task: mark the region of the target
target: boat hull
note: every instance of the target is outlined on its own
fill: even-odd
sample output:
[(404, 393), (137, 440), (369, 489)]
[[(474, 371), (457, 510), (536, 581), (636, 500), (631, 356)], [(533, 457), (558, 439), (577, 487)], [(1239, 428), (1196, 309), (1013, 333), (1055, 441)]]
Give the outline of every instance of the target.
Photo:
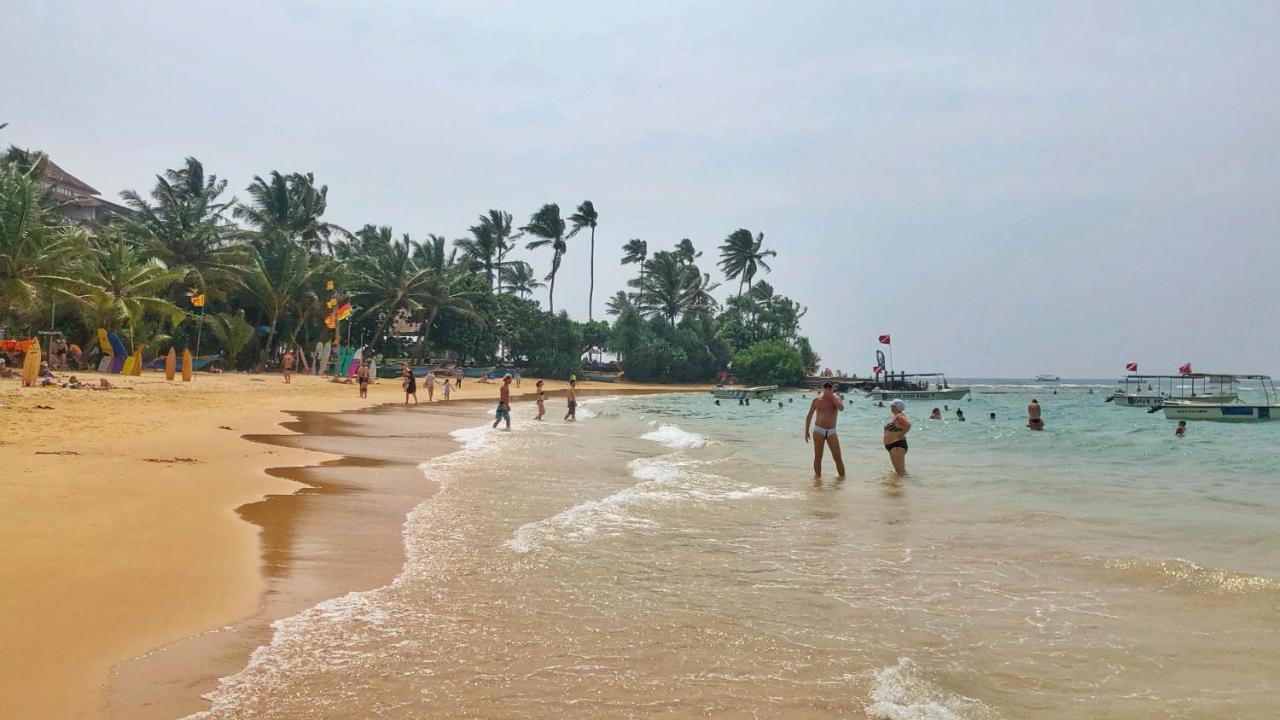
[(905, 401), (954, 400), (961, 400), (970, 394), (970, 388), (966, 387), (953, 388), (937, 390), (891, 390), (875, 389), (869, 392), (872, 398), (881, 401), (890, 401), (894, 399), (901, 399)]
[[(1110, 395), (1110, 400), (1116, 407), (1148, 408), (1161, 407), (1176, 400), (1163, 395), (1155, 394), (1129, 394), (1117, 392)], [(1205, 404), (1232, 404), (1236, 399), (1236, 395), (1205, 395), (1194, 398), (1194, 402)]]
[(582, 371), (580, 377), (584, 380), (588, 381), (605, 382), (611, 383), (621, 381), (623, 376), (623, 372), (586, 371)]
[(1169, 402), (1162, 406), (1166, 418), (1173, 420), (1192, 420), (1226, 422), (1253, 422), (1280, 419), (1280, 405), (1231, 403), (1177, 402)]
[(712, 391), (713, 396), (718, 399), (728, 399), (732, 400), (747, 399), (753, 399), (770, 400), (778, 389), (777, 386), (760, 386), (748, 388), (717, 388)]

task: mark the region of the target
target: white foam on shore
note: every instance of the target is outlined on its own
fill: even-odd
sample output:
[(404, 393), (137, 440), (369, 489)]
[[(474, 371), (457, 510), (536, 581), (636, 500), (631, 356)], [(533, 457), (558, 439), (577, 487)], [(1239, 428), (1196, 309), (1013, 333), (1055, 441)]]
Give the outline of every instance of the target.
[(878, 720), (989, 720), (999, 716), (978, 700), (946, 692), (922, 677), (917, 665), (909, 658), (899, 658), (897, 665), (883, 668), (875, 672), (869, 693), (870, 701), (864, 709), (868, 717)]
[(655, 430), (641, 435), (642, 439), (649, 440), (676, 449), (691, 449), (703, 447), (708, 444), (707, 439), (698, 433), (687, 431), (674, 424), (663, 424)]

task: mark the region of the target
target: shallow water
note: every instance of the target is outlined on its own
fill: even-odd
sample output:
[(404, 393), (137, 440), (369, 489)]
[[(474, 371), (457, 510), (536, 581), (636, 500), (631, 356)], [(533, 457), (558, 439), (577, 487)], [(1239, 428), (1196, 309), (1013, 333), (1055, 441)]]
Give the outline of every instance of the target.
[[(715, 405), (703, 394), (586, 400), (578, 423), (532, 422), (533, 405), (515, 407), (513, 433), (490, 432), (478, 407), (476, 428), (457, 432), (460, 451), (422, 464), (424, 480), (442, 487), (405, 521), (406, 568), (390, 587), (338, 598), (277, 624), (274, 640), (215, 692), (213, 718), (454, 717), (829, 717), (926, 718), (1275, 717), (1280, 685), (1280, 425), (1192, 424), (1188, 438), (1173, 439), (1173, 423), (1144, 411), (1110, 406), (1081, 387), (990, 387), (962, 407), (969, 422), (927, 420), (929, 407), (914, 407), (908, 479), (893, 478), (879, 440), (885, 410), (853, 397), (838, 426), (850, 477), (815, 483), (801, 433), (807, 399), (783, 394), (783, 404)], [(1031, 392), (1041, 400), (1049, 430), (1033, 434), (1021, 426)]]

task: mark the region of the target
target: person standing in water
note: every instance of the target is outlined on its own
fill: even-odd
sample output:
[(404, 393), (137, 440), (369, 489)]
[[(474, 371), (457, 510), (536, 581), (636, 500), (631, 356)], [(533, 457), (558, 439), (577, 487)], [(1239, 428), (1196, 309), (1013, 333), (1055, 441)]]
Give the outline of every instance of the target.
[(844, 409), (843, 401), (832, 392), (832, 382), (824, 382), (822, 391), (812, 402), (805, 421), (804, 437), (807, 444), (811, 440), (810, 426), (813, 422), (814, 468), (815, 477), (821, 478), (824, 449), (829, 446), (840, 479), (846, 476), (838, 437), (836, 432), (837, 414)]
[(891, 417), (890, 421), (883, 426), (883, 444), (889, 455), (895, 471), (901, 477), (907, 477), (905, 462), (905, 458), (908, 448), (906, 436), (913, 425), (905, 413), (905, 401), (896, 398), (890, 403)]
[(370, 366), (368, 360), (363, 360), (357, 372), (357, 382), (359, 389), (359, 398), (367, 398), (368, 386), (370, 378)]
[(545, 413), (545, 400), (542, 380), (538, 380), (536, 383), (536, 399), (537, 413), (535, 420), (541, 421)]
[(409, 406), (409, 398), (412, 397), (415, 405), (419, 403), (416, 394), (416, 379), (409, 365), (406, 362), (402, 367), (402, 385), (405, 392), (405, 406)]
[(568, 388), (566, 393), (567, 405), (567, 412), (564, 418), (565, 421), (576, 421), (576, 395), (575, 391), (576, 385), (576, 379), (570, 379)]
[(1042, 419), (1042, 409), (1037, 400), (1033, 398), (1027, 407), (1028, 419), (1027, 428), (1034, 430), (1039, 431), (1044, 429), (1044, 423)]
[(283, 370), (284, 380), (286, 384), (291, 383), (291, 377), (295, 359), (292, 349), (287, 349), (283, 358)]
[(1186, 434), (1186, 420), (1180, 420), (1175, 430), (1175, 437), (1184, 437)]
[(510, 387), (512, 380), (512, 375), (509, 373), (504, 375), (502, 384), (499, 393), (499, 399), (495, 414), (495, 418), (492, 427), (496, 428), (501, 420), (506, 422), (505, 429), (510, 430), (511, 423), (510, 410)]

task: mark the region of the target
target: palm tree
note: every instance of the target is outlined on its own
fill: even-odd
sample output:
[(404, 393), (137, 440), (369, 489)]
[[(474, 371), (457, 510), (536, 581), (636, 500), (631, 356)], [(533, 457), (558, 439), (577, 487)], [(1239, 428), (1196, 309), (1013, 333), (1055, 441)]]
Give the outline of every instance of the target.
[(638, 264), (640, 273), (640, 283), (643, 284), (644, 264), (648, 256), (646, 241), (637, 238), (633, 238), (623, 245), (624, 255), (620, 264), (629, 264), (634, 263)]
[(537, 279), (531, 266), (523, 261), (510, 261), (501, 266), (499, 271), (500, 277), (499, 284), (522, 297), (532, 293), (535, 289), (546, 286)]
[(252, 205), (238, 204), (233, 211), (234, 216), (256, 229), (259, 238), (268, 242), (295, 241), (316, 250), (322, 247), (332, 252), (331, 238), (333, 234), (348, 234), (345, 230), (321, 219), (327, 207), (327, 186), (316, 187), (313, 174), (292, 173), (286, 176), (272, 170), (269, 183), (258, 175), (246, 190), (252, 199)]
[(686, 262), (691, 264), (695, 263), (696, 259), (702, 255), (702, 252), (696, 250), (690, 239), (686, 238), (680, 241), (676, 247), (676, 253)]
[(124, 220), (125, 231), (152, 256), (161, 260), (171, 269), (183, 271), (187, 282), (204, 292), (212, 285), (225, 285), (223, 281), (233, 279), (244, 262), (243, 248), (233, 243), (234, 227), (225, 216), (235, 203), (235, 197), (226, 202), (217, 201), (228, 183), (212, 175), (206, 176), (202, 165), (196, 158), (188, 157), (183, 168), (169, 170), (157, 177), (148, 202), (132, 189), (121, 193), (126, 203), (135, 212)]
[(503, 284), (501, 270), (506, 262), (505, 258), (508, 252), (514, 248), (514, 241), (522, 237), (523, 233), (516, 231), (513, 226), (513, 219), (510, 213), (494, 209), (490, 209), (487, 213), (479, 216), (478, 225), (470, 229), (474, 233), (477, 227), (480, 228), (492, 238), (496, 251), (496, 260), (495, 265), (498, 269), (498, 292), (502, 291)]
[(467, 288), (467, 278), (469, 273), (459, 267), (450, 267), (440, 271), (429, 271), (414, 288), (413, 296), (416, 303), (420, 306), (423, 319), (420, 339), (414, 353), (416, 359), (421, 360), (425, 355), (430, 330), (442, 310), (452, 310), (466, 317), (484, 322), (485, 318), (475, 310), (470, 299), (476, 292)]
[(309, 252), (299, 246), (286, 242), (263, 248), (254, 248), (250, 255), (250, 260), (242, 279), (247, 294), (258, 304), (270, 328), (262, 350), (263, 359), (271, 352), (279, 321), (289, 309), (315, 300), (315, 293), (313, 288), (323, 276), (325, 266), (315, 261)]
[(138, 329), (144, 316), (149, 313), (160, 316), (175, 324), (184, 318), (183, 310), (158, 295), (185, 276), (184, 270), (168, 268), (160, 259), (144, 257), (118, 228), (106, 228), (101, 231), (95, 249), (80, 256), (74, 264), (74, 277), (69, 284), (69, 289), (91, 308), (103, 328), (111, 331), (122, 325), (133, 333)]
[(645, 263), (648, 271), (639, 286), (640, 306), (646, 310), (661, 315), (674, 327), (677, 317), (712, 310), (716, 302), (710, 293), (719, 285), (711, 283), (709, 275), (700, 272), (696, 266), (685, 262), (678, 252), (660, 251)]
[(359, 318), (376, 321), (376, 329), (372, 336), (375, 340), (381, 340), (390, 324), (403, 312), (411, 316), (423, 310), (421, 296), (432, 281), (431, 276), (439, 272), (428, 263), (420, 263), (415, 252), (415, 245), (406, 234), (402, 241), (388, 244), (385, 250), (363, 256), (355, 260), (350, 284), (353, 301), (361, 308)]
[(424, 242), (415, 244), (413, 252), (415, 261), (421, 266), (441, 271), (454, 265), (457, 252), (456, 248), (446, 255), (446, 246), (448, 241), (443, 236), (431, 233)]
[(568, 235), (569, 239), (585, 228), (590, 228), (589, 296), (588, 311), (588, 322), (592, 321), (594, 282), (594, 235), (598, 220), (598, 215), (592, 202), (588, 200), (582, 202), (578, 207), (576, 212), (568, 218), (574, 227)]
[(553, 252), (551, 272), (546, 277), (549, 282), (549, 311), (554, 316), (554, 297), (555, 279), (561, 264), (561, 259), (567, 248), (564, 237), (566, 224), (560, 215), (560, 210), (557, 204), (552, 203), (545, 205), (530, 217), (529, 224), (520, 229), (540, 239), (527, 243), (526, 248), (530, 250), (550, 245)]
[(633, 296), (624, 291), (620, 290), (606, 302), (606, 311), (609, 315), (616, 316), (620, 316), (629, 312), (636, 312), (637, 308), (631, 297)]
[(11, 314), (25, 316), (35, 311), (40, 302), (68, 280), (63, 271), (66, 262), (84, 247), (86, 236), (82, 230), (47, 208), (48, 190), (33, 173), (21, 171), (16, 165), (0, 162), (0, 316)]
[(461, 238), (454, 241), (455, 247), (462, 252), (463, 260), (473, 272), (483, 272), (491, 289), (493, 288), (499, 261), (499, 257), (502, 251), (498, 239), (494, 234), (492, 226), (483, 222), (470, 228), (471, 238)]
[(776, 256), (776, 251), (762, 249), (763, 233), (757, 233), (754, 239), (749, 230), (739, 229), (729, 235), (724, 244), (720, 246), (721, 254), (720, 268), (730, 280), (739, 279), (739, 295), (741, 295), (745, 285), (751, 283), (761, 266), (766, 271), (772, 271), (764, 258)]

